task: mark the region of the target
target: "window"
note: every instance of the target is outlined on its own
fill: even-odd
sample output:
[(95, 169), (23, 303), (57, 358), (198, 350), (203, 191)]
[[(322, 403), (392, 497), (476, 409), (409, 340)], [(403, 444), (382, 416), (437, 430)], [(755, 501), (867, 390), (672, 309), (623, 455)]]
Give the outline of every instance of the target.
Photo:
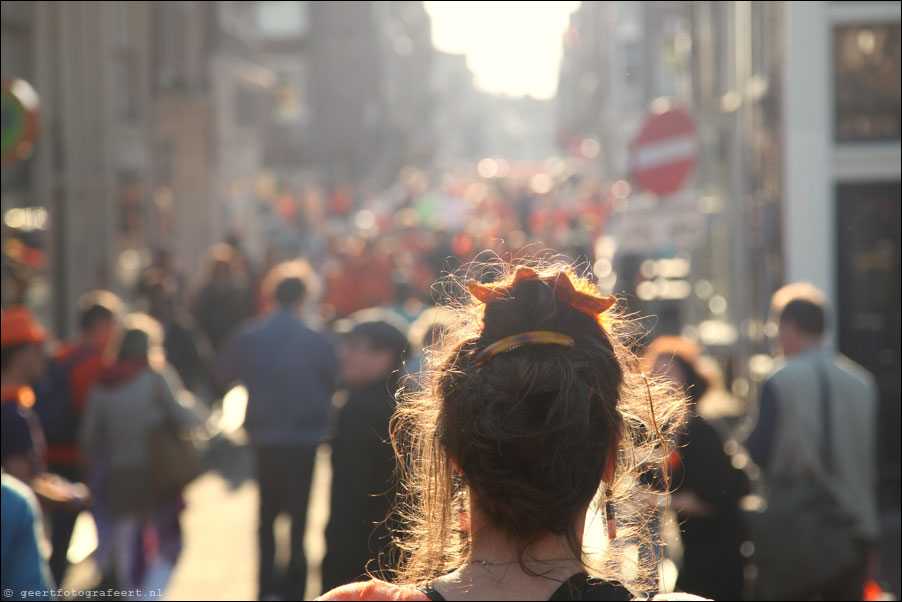
[(835, 137), (837, 142), (869, 142), (892, 141), (900, 139), (900, 76), (900, 24), (882, 24), (869, 26), (839, 26), (834, 29), (834, 51)]
[(115, 52), (114, 59), (114, 66), (115, 90), (118, 115), (125, 123), (134, 124), (140, 119), (140, 96), (139, 65), (138, 58), (134, 50), (130, 48), (124, 48)]
[(305, 35), (309, 27), (306, 11), (306, 2), (294, 1), (264, 1), (256, 3), (257, 11), (257, 25), (264, 35), (275, 37), (299, 37)]
[(642, 49), (637, 41), (624, 41), (622, 46), (623, 58), (623, 75), (625, 79), (624, 83), (628, 85), (636, 85), (641, 81), (640, 74), (642, 57), (641, 56)]

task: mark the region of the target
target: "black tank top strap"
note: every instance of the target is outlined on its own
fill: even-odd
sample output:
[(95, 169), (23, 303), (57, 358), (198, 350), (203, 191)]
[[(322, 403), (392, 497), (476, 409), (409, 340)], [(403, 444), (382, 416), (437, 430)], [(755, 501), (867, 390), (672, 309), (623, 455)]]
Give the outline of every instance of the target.
[[(549, 598), (549, 602), (589, 601), (628, 601), (633, 599), (633, 595), (627, 588), (616, 582), (589, 577), (586, 572), (575, 574), (562, 584)], [(429, 600), (445, 602), (445, 598), (429, 583), (418, 585), (417, 589), (425, 595)]]
[(633, 594), (626, 588), (617, 582), (604, 580), (596, 578), (590, 578), (587, 573), (583, 572), (572, 576), (555, 591), (549, 599), (550, 602), (576, 601), (627, 601), (633, 599)]

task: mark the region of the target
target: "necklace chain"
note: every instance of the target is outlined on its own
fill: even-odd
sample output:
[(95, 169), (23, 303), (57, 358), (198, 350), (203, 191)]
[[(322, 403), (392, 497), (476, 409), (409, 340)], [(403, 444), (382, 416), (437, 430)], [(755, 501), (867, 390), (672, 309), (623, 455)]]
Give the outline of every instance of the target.
[[(466, 564), (477, 564), (483, 566), (506, 566), (515, 564), (519, 564), (520, 561), (516, 561), (501, 563), (496, 563), (486, 560), (473, 559), (467, 562)], [(558, 559), (537, 560), (525, 561), (528, 563), (545, 563), (558, 562), (571, 561), (576, 559), (570, 558), (560, 558)]]

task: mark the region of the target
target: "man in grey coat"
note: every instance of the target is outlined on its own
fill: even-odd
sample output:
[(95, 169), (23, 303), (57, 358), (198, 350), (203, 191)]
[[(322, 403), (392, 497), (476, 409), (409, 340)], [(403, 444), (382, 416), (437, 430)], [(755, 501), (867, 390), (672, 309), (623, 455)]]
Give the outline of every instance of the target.
[[(834, 498), (842, 511), (853, 518), (856, 541), (849, 543), (860, 549), (860, 563), (846, 574), (828, 576), (820, 589), (809, 594), (827, 599), (861, 599), (864, 581), (876, 565), (876, 544), (880, 530), (877, 503), (876, 423), (878, 394), (873, 376), (861, 366), (823, 346), (826, 318), (822, 293), (810, 285), (799, 283), (784, 287), (775, 293), (773, 307), (779, 319), (779, 340), (784, 355), (761, 390), (758, 421), (746, 444), (752, 458), (761, 468), (771, 489), (794, 480), (814, 478), (829, 485)], [(818, 546), (818, 541), (810, 541), (812, 548)]]

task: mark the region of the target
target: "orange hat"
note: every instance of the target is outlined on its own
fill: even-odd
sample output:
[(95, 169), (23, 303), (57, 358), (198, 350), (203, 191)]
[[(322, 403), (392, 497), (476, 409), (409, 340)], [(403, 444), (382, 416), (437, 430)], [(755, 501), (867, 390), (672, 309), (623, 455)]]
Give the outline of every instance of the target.
[(30, 343), (43, 343), (47, 340), (46, 332), (33, 317), (27, 308), (20, 306), (16, 306), (0, 312), (0, 347), (5, 348), (16, 345)]

